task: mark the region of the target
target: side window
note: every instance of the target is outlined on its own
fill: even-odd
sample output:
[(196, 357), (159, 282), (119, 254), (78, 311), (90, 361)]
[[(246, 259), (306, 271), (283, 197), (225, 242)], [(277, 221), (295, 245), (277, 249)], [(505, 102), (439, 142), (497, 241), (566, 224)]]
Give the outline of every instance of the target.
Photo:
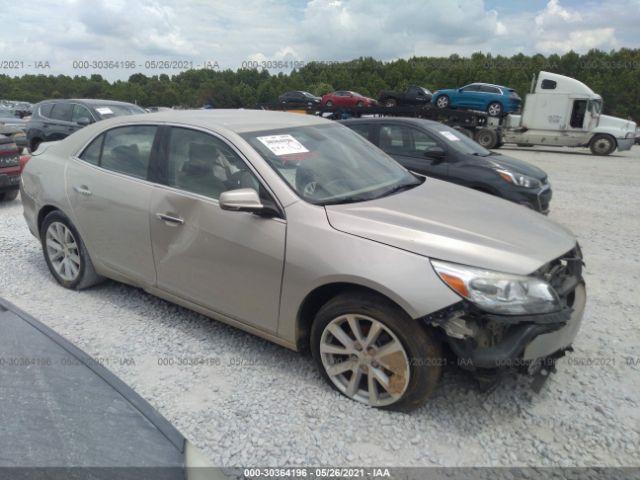
[(574, 103), (570, 119), (570, 126), (573, 128), (583, 128), (587, 106), (587, 100), (575, 100)]
[(419, 130), (409, 127), (393, 125), (390, 125), (380, 128), (380, 148), (387, 153), (423, 158), (426, 150), (431, 147), (439, 145), (434, 138), (427, 134)]
[(500, 94), (501, 93), (499, 89), (495, 87), (487, 86), (481, 86), (479, 90), (485, 93), (498, 94)]
[(351, 125), (349, 128), (363, 137), (368, 140), (370, 140), (370, 125), (357, 124), (355, 125)]
[(106, 131), (100, 164), (103, 168), (117, 172), (126, 174), (137, 178), (146, 179), (150, 160), (151, 152), (157, 128), (154, 126), (125, 126)]
[(263, 198), (265, 194), (261, 188), (260, 183), (241, 158), (223, 141), (207, 133), (183, 128), (171, 128), (168, 162), (168, 185), (189, 192), (206, 196), (217, 200), (222, 192), (240, 188), (252, 188), (260, 192)]
[(48, 103), (40, 106), (39, 111), (41, 116), (48, 117), (50, 117), (52, 109), (54, 105), (53, 103)]
[(549, 79), (543, 79), (541, 84), (541, 88), (544, 89), (555, 89), (557, 85), (557, 82)]
[(477, 85), (472, 84), (462, 88), (462, 91), (465, 92), (475, 92), (480, 90), (480, 87)]
[(73, 108), (71, 120), (72, 121), (77, 123), (80, 119), (85, 118), (92, 122), (92, 116), (89, 110), (85, 107), (81, 105), (75, 104)]
[(406, 149), (405, 147), (407, 134), (407, 129), (404, 127), (396, 125), (388, 125), (380, 127), (379, 138), (379, 148), (388, 153), (395, 154), (404, 154)]
[(103, 143), (105, 135), (103, 134), (92, 141), (85, 149), (79, 157), (81, 159), (91, 164), (95, 165), (99, 165), (100, 161), (100, 157)]
[(415, 86), (410, 86), (407, 93), (412, 95), (416, 95), (422, 92), (420, 90), (419, 88)]
[(410, 129), (413, 141), (413, 149), (412, 154), (415, 156), (423, 157), (425, 152), (430, 148), (438, 145), (434, 138), (428, 134), (422, 131), (414, 129)]
[(49, 117), (52, 119), (64, 121), (71, 121), (72, 109), (72, 105), (65, 102), (56, 103), (53, 108)]

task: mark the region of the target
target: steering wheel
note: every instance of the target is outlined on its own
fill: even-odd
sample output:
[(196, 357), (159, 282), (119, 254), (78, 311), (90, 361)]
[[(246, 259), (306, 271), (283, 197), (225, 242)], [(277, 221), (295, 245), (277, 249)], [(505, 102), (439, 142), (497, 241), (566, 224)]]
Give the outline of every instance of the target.
[(317, 197), (319, 192), (324, 192), (324, 194), (331, 194), (331, 187), (341, 183), (348, 186), (348, 184), (345, 179), (337, 178), (339, 179), (334, 179), (324, 183), (325, 184), (319, 184), (315, 179), (310, 179), (306, 182), (302, 188), (302, 195), (308, 198), (313, 198)]

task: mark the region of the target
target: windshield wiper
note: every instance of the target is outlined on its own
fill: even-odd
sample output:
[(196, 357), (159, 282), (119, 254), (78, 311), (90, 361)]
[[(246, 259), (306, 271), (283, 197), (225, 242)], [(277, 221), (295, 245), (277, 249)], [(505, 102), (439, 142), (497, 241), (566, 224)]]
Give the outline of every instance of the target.
[(411, 189), (421, 184), (421, 182), (418, 182), (414, 183), (404, 184), (398, 185), (388, 190), (378, 197), (376, 198), (379, 198), (387, 196), (403, 191)]

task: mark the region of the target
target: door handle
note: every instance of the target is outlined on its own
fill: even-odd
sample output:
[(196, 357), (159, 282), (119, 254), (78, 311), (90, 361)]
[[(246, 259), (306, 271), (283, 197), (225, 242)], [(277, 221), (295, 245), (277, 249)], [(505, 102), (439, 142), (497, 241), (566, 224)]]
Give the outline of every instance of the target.
[(171, 216), (166, 214), (158, 213), (156, 213), (156, 217), (160, 220), (161, 220), (170, 224), (177, 225), (182, 225), (184, 224), (184, 220), (180, 218)]
[(86, 196), (90, 196), (93, 194), (92, 193), (87, 186), (83, 185), (81, 186), (75, 186), (73, 187), (74, 191), (82, 195)]

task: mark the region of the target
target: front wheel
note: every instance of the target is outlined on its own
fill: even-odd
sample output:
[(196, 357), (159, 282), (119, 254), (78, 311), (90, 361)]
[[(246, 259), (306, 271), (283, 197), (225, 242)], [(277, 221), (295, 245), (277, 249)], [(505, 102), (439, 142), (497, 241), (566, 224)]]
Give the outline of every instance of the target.
[(331, 107), (333, 106), (333, 102), (329, 101), (327, 101), (325, 105), (327, 107)]
[(595, 155), (604, 156), (608, 155), (614, 151), (616, 147), (616, 143), (614, 139), (610, 136), (605, 134), (596, 134), (593, 138), (590, 144), (590, 148), (591, 152)]
[(392, 98), (387, 98), (384, 103), (386, 107), (393, 107), (397, 106), (397, 102), (396, 99)]
[(41, 241), (46, 262), (50, 271), (58, 283), (67, 289), (80, 290), (101, 282), (102, 278), (96, 273), (86, 248), (78, 232), (66, 215), (59, 211), (53, 211), (46, 216), (41, 227)]
[(365, 293), (354, 292), (335, 297), (321, 308), (314, 321), (311, 334), (311, 348), (314, 358), (326, 381), (345, 396), (370, 406), (405, 411), (411, 410), (422, 404), (433, 392), (439, 380), (442, 365), (440, 345), (418, 321), (412, 319), (398, 307), (387, 300)]

